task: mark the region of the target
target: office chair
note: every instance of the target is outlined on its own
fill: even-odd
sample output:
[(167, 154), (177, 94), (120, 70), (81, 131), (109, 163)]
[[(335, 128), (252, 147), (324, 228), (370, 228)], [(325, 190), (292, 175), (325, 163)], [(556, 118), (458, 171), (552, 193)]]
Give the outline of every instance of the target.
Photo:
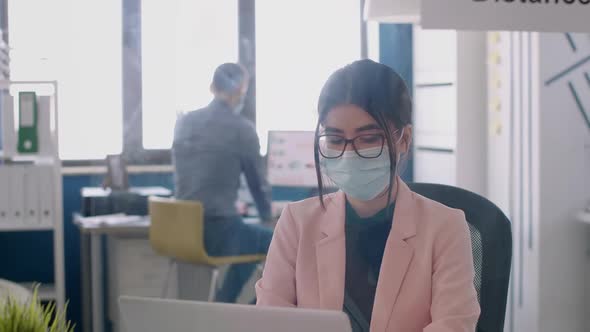
[(481, 314), (478, 321), (477, 332), (503, 331), (510, 275), (512, 251), (512, 239), (510, 222), (501, 210), (493, 203), (481, 196), (460, 188), (437, 184), (417, 183), (412, 183), (408, 185), (414, 192), (450, 207), (462, 210), (465, 214), (470, 229), (475, 271), (475, 284), (481, 309)]
[(220, 267), (224, 265), (261, 262), (265, 259), (265, 255), (247, 255), (216, 257), (208, 256), (204, 243), (204, 216), (202, 203), (194, 201), (183, 201), (169, 198), (149, 197), (149, 213), (151, 221), (149, 231), (149, 237), (151, 246), (158, 254), (169, 257), (171, 261), (165, 283), (162, 297), (166, 297), (170, 276), (175, 265), (179, 261), (210, 268), (212, 273), (208, 298), (209, 302), (214, 301)]

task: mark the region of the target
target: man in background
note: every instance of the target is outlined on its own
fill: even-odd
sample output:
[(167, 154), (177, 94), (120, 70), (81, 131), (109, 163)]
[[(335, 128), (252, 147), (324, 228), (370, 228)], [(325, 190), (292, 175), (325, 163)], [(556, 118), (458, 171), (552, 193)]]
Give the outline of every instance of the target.
[[(240, 114), (244, 106), (244, 100), (248, 89), (249, 75), (243, 66), (232, 63), (225, 63), (216, 68), (210, 90), (214, 95), (213, 101), (205, 108), (187, 113), (179, 118), (176, 124), (172, 151), (174, 170), (176, 198), (183, 200), (194, 200), (202, 202), (205, 213), (205, 247), (210, 256), (228, 256), (258, 254), (266, 254), (272, 237), (272, 231), (265, 226), (245, 224), (236, 208), (236, 204), (241, 174), (245, 175), (248, 185), (262, 221), (270, 221), (271, 213), (269, 187), (263, 173), (259, 141), (254, 125)], [(240, 264), (231, 266), (216, 297), (216, 301), (232, 303), (236, 301), (244, 285), (249, 279), (256, 268), (256, 264)]]

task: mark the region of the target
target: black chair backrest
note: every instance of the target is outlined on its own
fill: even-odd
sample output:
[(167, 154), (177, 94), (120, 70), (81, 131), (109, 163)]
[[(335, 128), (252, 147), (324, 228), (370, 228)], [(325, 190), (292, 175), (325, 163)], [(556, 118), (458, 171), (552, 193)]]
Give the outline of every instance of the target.
[(484, 332), (503, 331), (510, 275), (512, 251), (512, 238), (510, 221), (496, 205), (484, 197), (460, 188), (445, 185), (421, 183), (410, 183), (409, 187), (416, 193), (441, 203), (447, 206), (464, 211), (471, 233), (476, 278), (475, 282), (481, 309), (481, 313), (478, 323), (477, 332)]

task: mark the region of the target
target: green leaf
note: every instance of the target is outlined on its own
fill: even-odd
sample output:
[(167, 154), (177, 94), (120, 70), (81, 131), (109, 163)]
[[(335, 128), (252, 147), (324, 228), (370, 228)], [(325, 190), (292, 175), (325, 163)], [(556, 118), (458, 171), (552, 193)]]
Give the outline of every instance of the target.
[(38, 291), (39, 285), (35, 285), (32, 298), (27, 303), (22, 303), (10, 296), (6, 299), (0, 299), (0, 332), (74, 332), (74, 327), (71, 322), (66, 320), (67, 304), (63, 310), (58, 310), (53, 302), (50, 303), (45, 306), (41, 305), (38, 299)]

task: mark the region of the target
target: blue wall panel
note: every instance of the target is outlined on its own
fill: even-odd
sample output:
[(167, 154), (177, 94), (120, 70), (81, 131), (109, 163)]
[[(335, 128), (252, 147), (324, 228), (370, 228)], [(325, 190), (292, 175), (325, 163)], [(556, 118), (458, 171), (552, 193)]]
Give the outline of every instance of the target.
[[(401, 77), (405, 80), (411, 92), (413, 85), (413, 28), (411, 24), (380, 24), (379, 31), (379, 38), (380, 48), (379, 61), (384, 64), (389, 66), (399, 73)], [(402, 178), (407, 182), (413, 181), (413, 155), (410, 153), (407, 157), (406, 163), (402, 164)]]

